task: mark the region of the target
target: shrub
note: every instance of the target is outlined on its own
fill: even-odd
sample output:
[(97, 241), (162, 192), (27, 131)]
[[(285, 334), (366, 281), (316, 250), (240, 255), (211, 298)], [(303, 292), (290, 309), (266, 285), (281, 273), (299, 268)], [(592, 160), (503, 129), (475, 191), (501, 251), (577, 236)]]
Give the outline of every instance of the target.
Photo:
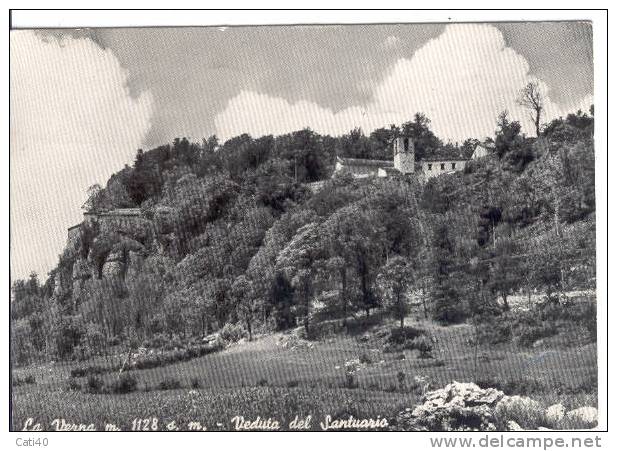
[(492, 315), (488, 315), (481, 317), (477, 324), (478, 324), (478, 339), (481, 344), (490, 344), (492, 345), (511, 341), (513, 323), (511, 313), (503, 313), (497, 318)]
[(286, 385), (288, 388), (292, 388), (300, 386), (299, 385), (299, 381), (297, 380), (289, 380)]
[(431, 385), (432, 385), (428, 377), (420, 375), (416, 375), (410, 384), (409, 389), (416, 393), (416, 394), (420, 396), (424, 396), (426, 392), (430, 389)]
[(344, 388), (352, 389), (356, 389), (359, 386), (355, 373), (351, 372), (347, 372), (346, 371), (345, 376)]
[(201, 387), (201, 383), (199, 379), (197, 378), (193, 378), (191, 381), (191, 386), (193, 389), (197, 389)]
[(544, 393), (548, 391), (554, 392), (555, 390), (550, 388), (540, 380), (528, 378), (522, 378), (518, 380), (504, 380), (501, 378), (484, 378), (475, 382), (481, 389), (493, 388), (502, 391), (507, 395), (530, 395), (536, 393)]
[(134, 376), (128, 373), (122, 373), (116, 381), (112, 384), (110, 388), (113, 393), (120, 394), (124, 394), (132, 392), (137, 390), (138, 381)]
[(210, 344), (193, 346), (185, 349), (176, 349), (162, 353), (148, 355), (142, 356), (133, 362), (132, 368), (137, 369), (149, 369), (172, 364), (180, 361), (184, 361), (199, 357), (220, 350), (219, 344), (214, 343)]
[(426, 333), (424, 329), (416, 328), (411, 326), (407, 326), (402, 328), (395, 328), (390, 331), (390, 335), (388, 339), (388, 343), (399, 344), (403, 344), (408, 341), (416, 338)]
[(417, 366), (420, 368), (437, 367), (441, 367), (445, 366), (445, 361), (442, 359), (437, 358), (433, 359), (427, 360), (423, 362), (418, 362)]
[(139, 359), (132, 363), (135, 369), (146, 369), (153, 368), (164, 365), (164, 357), (161, 355), (155, 355), (157, 354), (139, 358)]
[(105, 368), (101, 366), (95, 365), (96, 366), (81, 367), (75, 368), (71, 370), (70, 374), (72, 378), (82, 377), (94, 374), (101, 374), (113, 370), (113, 368)]
[(85, 330), (85, 334), (82, 338), (82, 345), (86, 347), (91, 354), (98, 354), (104, 350), (106, 342), (102, 327), (99, 325), (91, 322), (86, 326)]
[(139, 338), (135, 337), (131, 337), (129, 340), (129, 345), (131, 349), (137, 349), (142, 346), (141, 340)]
[(68, 389), (72, 391), (80, 391), (82, 387), (80, 383), (77, 380), (73, 379), (69, 379), (68, 384)]
[(174, 350), (180, 348), (182, 348), (184, 344), (180, 338), (175, 336), (170, 339), (168, 339), (164, 342), (163, 349), (169, 351)]
[(12, 379), (12, 385), (15, 387), (22, 385), (29, 384), (35, 384), (36, 382), (35, 377), (32, 375), (28, 375), (24, 379), (18, 378), (20, 377), (14, 376)]
[(268, 380), (266, 378), (262, 378), (257, 381), (257, 386), (264, 387), (269, 385)]
[(400, 391), (404, 392), (405, 390), (406, 392), (406, 376), (404, 372), (403, 371), (399, 371), (397, 374), (397, 383), (398, 381)]
[(593, 393), (597, 392), (598, 388), (598, 376), (596, 372), (588, 377), (582, 382), (576, 385), (568, 387), (564, 387), (561, 389), (563, 393), (574, 394), (589, 393)]
[(168, 342), (168, 337), (161, 333), (157, 333), (147, 342), (147, 346), (153, 348), (161, 348), (165, 346)]
[(581, 310), (581, 314), (580, 322), (582, 326), (586, 329), (590, 336), (593, 342), (597, 342), (597, 307), (594, 301), (584, 304)]
[(180, 361), (189, 360), (189, 353), (184, 349), (179, 349), (177, 350), (171, 351), (167, 360), (168, 363), (174, 363)]
[(538, 307), (540, 315), (541, 321), (549, 321), (553, 323), (575, 323), (581, 326), (586, 330), (593, 341), (596, 341), (596, 332), (597, 310), (595, 302), (576, 301), (572, 301), (565, 305), (548, 302)]
[(87, 382), (87, 388), (89, 393), (100, 393), (104, 387), (104, 383), (102, 379), (94, 374), (90, 374), (88, 377)]
[(209, 346), (214, 350), (220, 350), (224, 349), (227, 345), (228, 343), (219, 335), (217, 335), (215, 339), (211, 342)]
[(406, 327), (402, 329), (393, 329), (384, 348), (384, 352), (400, 352), (404, 350), (419, 350), (421, 358), (431, 358), (432, 344), (429, 338), (425, 335), (425, 331), (422, 329), (411, 327)]
[(228, 323), (220, 330), (219, 335), (222, 339), (229, 343), (234, 343), (247, 336), (246, 330), (239, 324), (232, 324)]
[(411, 349), (417, 349), (420, 353), (420, 358), (430, 358), (432, 350), (432, 344), (429, 339), (425, 336), (418, 336), (411, 341), (410, 346)]
[(72, 355), (73, 360), (83, 361), (91, 359), (94, 355), (93, 351), (87, 343), (83, 343), (74, 347)]
[(108, 346), (117, 346), (121, 344), (122, 342), (121, 338), (117, 336), (112, 336), (114, 337), (110, 337), (107, 342)]
[(389, 313), (385, 311), (376, 311), (370, 315), (372, 316), (366, 317), (367, 316), (352, 318), (348, 318), (345, 323), (344, 327), (346, 331), (349, 335), (362, 335), (366, 333), (370, 328), (378, 326), (383, 322), (385, 318), (389, 316)]
[(549, 322), (542, 322), (538, 324), (534, 324), (522, 325), (519, 329), (517, 340), (519, 345), (525, 347), (530, 347), (537, 341), (557, 334), (558, 332), (556, 325)]
[(374, 391), (380, 390), (380, 386), (378, 382), (374, 381), (375, 382), (370, 382), (368, 385), (368, 389), (371, 390), (376, 390)]
[(577, 342), (588, 340), (596, 341), (596, 306), (594, 302), (572, 301), (565, 304), (549, 301), (536, 305), (528, 311), (503, 313), (497, 321), (493, 321), (489, 324), (482, 324), (480, 338), (482, 342), (493, 344), (504, 342), (514, 339), (521, 347), (530, 347), (538, 340), (556, 335), (562, 331)]
[(191, 359), (195, 358), (199, 356), (199, 351), (197, 347), (196, 347), (193, 346), (186, 349), (186, 355), (187, 359)]
[(498, 423), (504, 428), (508, 421), (514, 421), (525, 429), (537, 429), (538, 427), (546, 425), (545, 413), (544, 409), (540, 403), (530, 398), (518, 396), (512, 396), (503, 399), (498, 403), (495, 409), (495, 416)]
[(438, 302), (435, 307), (433, 317), (433, 319), (443, 325), (456, 324), (462, 323), (469, 317), (469, 312), (461, 305), (457, 303), (453, 304)]
[(72, 378), (76, 378), (85, 376), (87, 373), (87, 369), (85, 368), (75, 368), (70, 371), (70, 375)]
[(225, 342), (221, 339), (220, 338), (207, 345), (200, 348), (202, 350), (201, 354), (204, 355), (211, 352), (214, 352), (222, 350), (225, 348)]
[(67, 316), (59, 325), (59, 326), (55, 332), (54, 340), (57, 354), (60, 359), (64, 359), (73, 355), (74, 348), (79, 344), (84, 333), (84, 327), (82, 318), (78, 315), (73, 316)]
[(370, 356), (368, 352), (364, 351), (359, 355), (359, 362), (365, 364), (371, 364), (372, 362), (371, 356)]
[(177, 389), (181, 388), (181, 384), (180, 381), (174, 378), (165, 378), (159, 383), (158, 388), (161, 390), (170, 390)]

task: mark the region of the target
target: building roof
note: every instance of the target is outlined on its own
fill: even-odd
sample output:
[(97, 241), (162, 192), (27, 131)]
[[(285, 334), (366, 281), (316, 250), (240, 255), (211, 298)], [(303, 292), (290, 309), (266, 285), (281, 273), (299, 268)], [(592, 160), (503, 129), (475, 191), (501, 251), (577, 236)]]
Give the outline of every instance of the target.
[(474, 157), (479, 148), (480, 148), (487, 152), (483, 152), (481, 149), (478, 153), (491, 154), (495, 151), (495, 147), (494, 143), (490, 142), (486, 142), (484, 143), (478, 143), (474, 148), (471, 156)]
[[(466, 161), (471, 159), (471, 154), (468, 155), (469, 152), (463, 150), (452, 148), (447, 148), (443, 147), (438, 149), (431, 155), (426, 156), (420, 160), (423, 161)], [(470, 152), (473, 153), (473, 151)]]
[(400, 171), (399, 170), (394, 168), (395, 167), (383, 167), (379, 169), (381, 169), (388, 175), (392, 175), (400, 173)]
[(85, 215), (100, 216), (141, 216), (141, 208), (117, 208), (112, 210), (106, 211), (94, 212), (96, 211), (89, 211), (84, 213)]
[[(141, 208), (117, 208), (112, 210), (99, 212), (92, 211), (88, 211), (84, 212), (84, 218), (93, 217), (137, 217), (142, 216)], [(70, 231), (79, 227), (82, 223), (81, 222), (68, 228), (67, 230)]]
[(108, 215), (119, 216), (141, 216), (141, 209), (139, 208), (118, 208), (113, 210), (104, 213)]
[(391, 160), (381, 160), (365, 159), (347, 158), (337, 157), (337, 159), (342, 165), (349, 166), (363, 166), (380, 168), (393, 167), (395, 163)]

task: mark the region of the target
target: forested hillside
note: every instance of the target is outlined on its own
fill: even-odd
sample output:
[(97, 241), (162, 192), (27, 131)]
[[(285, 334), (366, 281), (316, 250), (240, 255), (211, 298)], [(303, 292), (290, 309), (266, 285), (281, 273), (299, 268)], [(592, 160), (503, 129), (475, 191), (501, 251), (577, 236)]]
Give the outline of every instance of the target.
[[(322, 136), (308, 129), (285, 135), (253, 138), (245, 133), (220, 144), (215, 136), (196, 144), (184, 138), (147, 151), (138, 150), (134, 163), (111, 176), (105, 187), (92, 186), (85, 208), (94, 213), (132, 207), (142, 211), (136, 227), (113, 229), (85, 221), (80, 227), (78, 239), (68, 245), (45, 281), (34, 274), (27, 280), (13, 280), (11, 305), (13, 362), (18, 365), (60, 359), (86, 359), (117, 345), (132, 349), (164, 342), (198, 340), (223, 328), (241, 330), (251, 339), (255, 334), (303, 326), (308, 337), (323, 319), (369, 317), (380, 311), (403, 321), (412, 306), (418, 306), (422, 314), (443, 324), (467, 322), (491, 325), (510, 312), (511, 297), (541, 297), (554, 305), (565, 301), (567, 292), (595, 287), (595, 220), (593, 111), (574, 113), (544, 125), (540, 138), (523, 137), (520, 125), (503, 114), (496, 120), (495, 154), (469, 162), (464, 171), (435, 177), (423, 185), (412, 177), (360, 179), (332, 174), (336, 156), (392, 159), (391, 139), (401, 133), (413, 137), (418, 159), (433, 154), (448, 145), (469, 151), (479, 141), (472, 139), (460, 144), (444, 143), (430, 131), (430, 120), (420, 113), (403, 126), (375, 130), (367, 136), (359, 129), (341, 137)], [(310, 183), (324, 181), (317, 190)]]

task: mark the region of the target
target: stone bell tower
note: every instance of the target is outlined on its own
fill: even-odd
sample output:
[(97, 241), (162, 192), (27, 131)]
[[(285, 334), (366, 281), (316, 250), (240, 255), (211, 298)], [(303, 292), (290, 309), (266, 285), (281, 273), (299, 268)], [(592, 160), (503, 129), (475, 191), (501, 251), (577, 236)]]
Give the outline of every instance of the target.
[(394, 168), (404, 174), (413, 174), (415, 170), (415, 151), (412, 138), (401, 136), (394, 139)]

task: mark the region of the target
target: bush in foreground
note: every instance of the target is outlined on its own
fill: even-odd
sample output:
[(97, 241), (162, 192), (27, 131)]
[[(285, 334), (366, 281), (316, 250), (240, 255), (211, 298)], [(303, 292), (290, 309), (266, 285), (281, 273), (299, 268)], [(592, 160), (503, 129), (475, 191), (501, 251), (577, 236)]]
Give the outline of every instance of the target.
[(111, 384), (110, 389), (112, 393), (120, 394), (124, 394), (132, 392), (137, 390), (138, 382), (136, 377), (131, 374), (127, 373), (122, 373), (119, 377), (115, 382)]
[(431, 357), (432, 345), (431, 341), (426, 335), (425, 330), (418, 328), (407, 326), (408, 327), (392, 329), (390, 334), (384, 347), (384, 352), (400, 352), (404, 350), (419, 350), (421, 358), (427, 358)]
[(222, 339), (229, 343), (234, 343), (238, 341), (247, 336), (247, 331), (239, 324), (232, 324), (228, 323), (220, 330), (219, 335)]
[(74, 378), (87, 376), (92, 375), (101, 374), (113, 370), (113, 368), (107, 368), (97, 365), (93, 365), (95, 366), (81, 367), (75, 368), (71, 370), (70, 375)]
[(103, 380), (99, 377), (93, 374), (92, 374), (88, 376), (87, 383), (87, 389), (89, 393), (99, 393), (103, 390), (104, 384)]
[(508, 421), (513, 421), (524, 429), (536, 429), (542, 426), (547, 426), (545, 416), (545, 411), (540, 403), (530, 398), (516, 395), (510, 397), (506, 396), (495, 406), (495, 416), (497, 420), (497, 424), (499, 429), (503, 430), (507, 429)]
[(12, 379), (12, 385), (15, 387), (22, 385), (26, 385), (35, 384), (36, 382), (34, 375), (29, 375), (22, 379), (16, 376), (15, 375)]
[(408, 341), (414, 339), (418, 337), (426, 334), (426, 330), (410, 326), (407, 326), (402, 328), (393, 328), (390, 333), (388, 340), (389, 343), (398, 344), (403, 344)]
[(179, 380), (175, 378), (166, 378), (160, 382), (158, 388), (161, 390), (169, 390), (178, 389), (182, 387), (182, 386)]
[(523, 347), (530, 347), (539, 340), (553, 336), (557, 334), (558, 330), (555, 324), (547, 321), (544, 321), (539, 323), (524, 325), (519, 328), (517, 339), (518, 344)]

